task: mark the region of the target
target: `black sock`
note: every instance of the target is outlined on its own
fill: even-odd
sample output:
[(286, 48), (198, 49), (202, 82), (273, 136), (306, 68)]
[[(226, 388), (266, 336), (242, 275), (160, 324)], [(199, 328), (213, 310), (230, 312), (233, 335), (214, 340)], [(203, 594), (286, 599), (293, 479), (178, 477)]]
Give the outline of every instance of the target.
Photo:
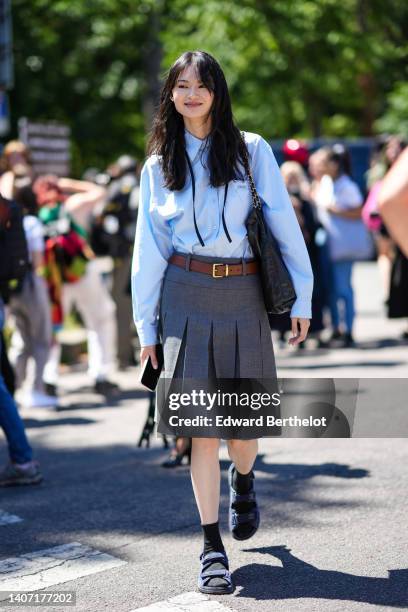
[[(247, 474), (240, 474), (235, 467), (232, 474), (232, 486), (235, 491), (240, 494), (245, 494), (250, 492), (252, 488), (253, 472), (251, 471)], [(233, 503), (233, 508), (239, 513), (247, 513), (251, 511), (255, 504), (253, 501), (238, 501)], [(241, 524), (239, 527), (239, 531), (242, 537), (244, 537), (252, 531), (252, 527), (247, 524)]]
[(232, 486), (237, 493), (243, 494), (247, 493), (251, 490), (252, 484), (252, 477), (253, 475), (251, 470), (248, 474), (243, 474), (239, 473), (237, 469), (235, 468), (232, 475)]
[(219, 523), (217, 522), (215, 523), (202, 525), (203, 532), (204, 536), (204, 554), (211, 552), (225, 552), (220, 533), (219, 528)]
[[(252, 487), (253, 474), (252, 471), (247, 474), (241, 474), (235, 467), (232, 473), (232, 488), (238, 493), (242, 495), (251, 491)], [(233, 504), (234, 507), (237, 512), (249, 512), (254, 506), (254, 502), (247, 501), (249, 502), (240, 501)]]
[[(218, 522), (210, 524), (202, 525), (204, 537), (204, 548), (203, 553), (205, 554), (213, 552), (220, 552), (225, 553), (224, 547), (221, 539)], [(224, 587), (228, 581), (221, 577), (215, 576), (208, 581), (208, 586), (220, 586)], [(208, 570), (222, 570), (226, 568), (219, 560), (215, 560), (208, 566)]]

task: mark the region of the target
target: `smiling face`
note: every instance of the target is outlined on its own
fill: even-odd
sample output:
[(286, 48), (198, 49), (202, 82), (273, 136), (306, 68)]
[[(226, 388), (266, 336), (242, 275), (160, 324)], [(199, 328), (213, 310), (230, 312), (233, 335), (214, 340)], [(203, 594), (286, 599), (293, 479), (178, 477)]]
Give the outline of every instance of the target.
[(176, 110), (186, 119), (191, 121), (199, 120), (206, 121), (210, 114), (214, 98), (214, 92), (210, 91), (202, 82), (194, 66), (190, 65), (179, 74), (172, 92), (172, 97)]

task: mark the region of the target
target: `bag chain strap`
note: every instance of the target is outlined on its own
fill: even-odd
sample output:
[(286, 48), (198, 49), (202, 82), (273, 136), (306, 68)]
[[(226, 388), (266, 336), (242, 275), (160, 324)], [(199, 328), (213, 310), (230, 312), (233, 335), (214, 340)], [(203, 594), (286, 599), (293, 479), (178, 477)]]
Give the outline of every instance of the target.
[(241, 133), (243, 145), (244, 157), (244, 165), (251, 191), (253, 208), (261, 210), (262, 206), (262, 202), (256, 189), (250, 165), (247, 147), (245, 141), (243, 132)]

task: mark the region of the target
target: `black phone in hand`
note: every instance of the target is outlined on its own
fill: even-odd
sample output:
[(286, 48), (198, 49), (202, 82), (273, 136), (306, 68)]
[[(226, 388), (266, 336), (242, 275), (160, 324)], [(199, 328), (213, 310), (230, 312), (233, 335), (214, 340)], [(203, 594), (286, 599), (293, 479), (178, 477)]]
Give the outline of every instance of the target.
[(158, 364), (158, 368), (154, 370), (150, 357), (148, 357), (143, 365), (139, 381), (143, 386), (147, 387), (150, 391), (155, 391), (160, 374), (163, 367), (164, 360), (163, 353), (163, 348), (162, 344), (156, 344), (156, 356)]

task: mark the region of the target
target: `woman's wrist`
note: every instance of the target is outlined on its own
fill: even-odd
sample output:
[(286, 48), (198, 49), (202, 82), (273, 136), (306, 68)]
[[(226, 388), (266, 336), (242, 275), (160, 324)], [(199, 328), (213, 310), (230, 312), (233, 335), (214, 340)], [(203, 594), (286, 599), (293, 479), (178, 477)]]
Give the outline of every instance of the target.
[(158, 326), (154, 324), (148, 325), (150, 324), (145, 324), (142, 329), (140, 325), (136, 325), (140, 344), (141, 348), (148, 346), (156, 345), (158, 342)]

